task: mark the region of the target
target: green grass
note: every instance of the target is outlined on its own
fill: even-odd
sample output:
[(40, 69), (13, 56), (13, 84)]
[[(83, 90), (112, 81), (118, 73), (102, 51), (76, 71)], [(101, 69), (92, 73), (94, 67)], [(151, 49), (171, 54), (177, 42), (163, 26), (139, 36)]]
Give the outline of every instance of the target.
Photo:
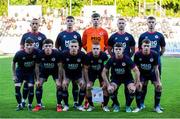
[[(26, 109), (22, 111), (17, 112), (15, 111), (16, 107), (16, 102), (14, 94), (14, 84), (12, 80), (11, 71), (11, 62), (12, 58), (0, 58), (0, 117), (3, 118), (8, 118), (6, 117), (15, 118), (13, 117), (20, 118), (32, 118), (34, 117), (39, 118), (44, 117), (42, 118), (48, 117), (55, 118), (59, 117), (60, 118), (66, 118), (70, 117), (83, 118), (87, 117), (90, 118), (129, 118), (133, 117), (138, 118), (175, 118), (180, 117), (180, 87), (179, 89), (180, 83), (179, 77), (180, 71), (180, 59), (176, 58), (173, 58), (165, 57), (162, 59), (163, 67), (162, 81), (163, 87), (163, 92), (162, 97), (161, 104), (165, 109), (163, 114), (158, 114), (152, 111), (153, 109), (154, 96), (153, 87), (154, 86), (150, 85), (149, 84), (148, 91), (145, 103), (146, 105), (146, 109), (141, 112), (136, 114), (130, 113), (129, 114), (124, 112), (124, 98), (123, 89), (124, 87), (122, 86), (119, 91), (119, 97), (118, 95), (121, 105), (121, 112), (117, 113), (110, 112), (108, 113), (102, 112), (102, 109), (101, 109), (99, 104), (96, 104), (96, 109), (92, 112), (84, 112), (74, 111), (72, 107), (72, 95), (70, 90), (70, 97), (69, 101), (71, 106), (70, 111), (66, 112), (57, 113), (55, 110), (56, 103), (55, 90), (55, 86), (53, 81), (50, 77), (48, 81), (44, 86), (43, 101), (43, 102), (46, 107), (45, 110), (43, 110), (39, 112), (30, 112)], [(34, 97), (33, 105), (37, 104), (36, 103), (36, 100)], [(132, 105), (132, 107), (135, 107), (135, 100)], [(109, 104), (110, 106), (112, 102), (110, 100)], [(96, 81), (96, 85), (98, 85), (97, 83)], [(71, 91), (71, 86), (70, 89)]]

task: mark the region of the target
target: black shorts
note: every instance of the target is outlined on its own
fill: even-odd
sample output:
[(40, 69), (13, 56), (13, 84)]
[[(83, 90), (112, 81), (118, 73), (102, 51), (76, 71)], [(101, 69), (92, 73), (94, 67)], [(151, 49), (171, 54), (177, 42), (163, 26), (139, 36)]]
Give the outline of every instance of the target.
[(157, 81), (157, 79), (155, 73), (153, 74), (148, 76), (140, 75), (140, 80), (141, 82), (145, 82), (150, 80), (152, 83)]
[(76, 81), (80, 79), (81, 77), (82, 79), (82, 73), (76, 74), (77, 75), (73, 74), (66, 74), (68, 73), (65, 74), (68, 79), (72, 81)]
[(16, 71), (17, 81), (14, 82), (17, 83), (23, 83), (23, 81), (26, 81), (28, 83), (34, 84), (34, 82), (35, 72), (22, 72), (22, 71), (17, 69)]
[(103, 79), (101, 75), (101, 73), (96, 74), (98, 73), (88, 73), (89, 78), (89, 82), (90, 81), (94, 83), (97, 78), (99, 79), (100, 87), (102, 85)]
[(113, 79), (112, 78), (111, 83), (115, 83), (117, 86), (121, 86), (119, 85), (124, 84), (126, 86), (131, 83), (134, 83), (134, 80), (131, 78), (127, 78), (129, 79)]
[(45, 70), (41, 69), (40, 72), (40, 78), (43, 78), (45, 82), (46, 80), (47, 82), (48, 77), (51, 75), (53, 77), (53, 81), (54, 80), (58, 79), (58, 70), (54, 70), (48, 71), (50, 70)]

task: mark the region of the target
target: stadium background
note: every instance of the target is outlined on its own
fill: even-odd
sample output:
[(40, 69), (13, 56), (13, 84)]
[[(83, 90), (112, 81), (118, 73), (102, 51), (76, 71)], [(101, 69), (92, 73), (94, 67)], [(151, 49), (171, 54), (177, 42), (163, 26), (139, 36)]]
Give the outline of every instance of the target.
[[(180, 105), (179, 101), (180, 95), (178, 92), (180, 91), (179, 86), (180, 82), (178, 79), (178, 73), (180, 73), (180, 59), (175, 57), (179, 57), (180, 51), (180, 18), (179, 20), (180, 12), (180, 0), (81, 0), (83, 1), (77, 0), (1, 0), (0, 3), (0, 72), (0, 117), (97, 117), (101, 118), (110, 117), (114, 118), (117, 117), (166, 117), (180, 117), (180, 110), (179, 112)], [(85, 28), (91, 26), (90, 19), (90, 14), (94, 12), (100, 12), (102, 18), (102, 22), (101, 24), (103, 28), (107, 29), (109, 36), (116, 31), (116, 22), (118, 17), (121, 16), (125, 17), (127, 21), (126, 31), (130, 32), (134, 36), (136, 41), (141, 33), (147, 30), (145, 22), (147, 16), (152, 15), (157, 16), (157, 24), (156, 29), (164, 34), (167, 42), (165, 56), (174, 56), (172, 57), (163, 57), (163, 68), (162, 81), (164, 87), (162, 101), (162, 105), (165, 109), (164, 113), (159, 115), (152, 112), (153, 100), (153, 90), (151, 85), (150, 87), (146, 101), (147, 109), (137, 114), (129, 114), (122, 112), (124, 107), (124, 97), (122, 89), (121, 87), (119, 100), (120, 99), (122, 104), (121, 113), (103, 113), (99, 106), (93, 113), (75, 111), (71, 108), (71, 112), (64, 112), (60, 114), (55, 112), (55, 86), (51, 80), (45, 84), (45, 91), (43, 99), (47, 109), (44, 111), (36, 113), (32, 113), (25, 110), (21, 112), (15, 112), (16, 103), (14, 95), (14, 88), (11, 74), (11, 64), (12, 56), (19, 48), (19, 44), (22, 34), (30, 30), (30, 20), (34, 17), (38, 17), (42, 20), (41, 24), (40, 31), (46, 34), (47, 37), (56, 40), (57, 34), (66, 28), (65, 21), (65, 17), (70, 14), (75, 16), (76, 21), (75, 28), (81, 35)], [(39, 11), (34, 13), (33, 9)], [(132, 107), (136, 107), (134, 103)], [(34, 105), (36, 101), (34, 98)]]

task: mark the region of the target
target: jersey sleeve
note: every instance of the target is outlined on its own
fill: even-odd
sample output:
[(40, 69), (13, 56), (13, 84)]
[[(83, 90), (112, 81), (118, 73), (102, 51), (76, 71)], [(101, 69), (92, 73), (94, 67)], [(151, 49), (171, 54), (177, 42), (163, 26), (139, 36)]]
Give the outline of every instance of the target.
[(143, 49), (141, 47), (143, 39), (143, 35), (140, 35), (138, 42), (138, 48), (141, 49)]
[(106, 30), (104, 30), (104, 39), (105, 49), (109, 48), (108, 47), (108, 34)]
[(24, 34), (21, 39), (20, 44), (20, 45), (24, 46), (26, 37), (25, 34)]
[(130, 38), (130, 42), (129, 46), (131, 47), (135, 47), (135, 40), (133, 36), (131, 34)]
[(14, 63), (19, 61), (19, 52), (17, 52), (13, 58), (13, 61)]
[(130, 68), (133, 69), (136, 65), (135, 64), (131, 59), (131, 58), (128, 57), (127, 60), (127, 62)]
[(58, 34), (58, 35), (55, 42), (55, 46), (58, 50), (61, 45), (61, 41), (60, 43), (61, 39), (61, 34)]
[(161, 47), (165, 47), (166, 46), (165, 37), (164, 38), (163, 34), (161, 34), (160, 39), (160, 45)]
[(134, 58), (134, 62), (137, 66), (138, 64), (138, 55), (139, 54), (135, 53)]
[(82, 44), (81, 35), (78, 33), (77, 38), (77, 40), (79, 44), (80, 50), (82, 46)]
[(87, 47), (86, 44), (87, 46), (87, 31), (86, 29), (83, 33), (82, 40), (82, 46), (86, 51)]
[(114, 43), (113, 41), (114, 37), (114, 35), (111, 35), (108, 41), (108, 46), (113, 47)]
[(109, 70), (112, 64), (112, 59), (109, 59), (105, 65), (105, 68)]
[(158, 59), (159, 61), (158, 57), (158, 54), (156, 53), (154, 53), (154, 65), (158, 65)]
[(84, 64), (88, 66), (90, 65), (90, 57), (88, 53), (85, 57), (85, 63)]

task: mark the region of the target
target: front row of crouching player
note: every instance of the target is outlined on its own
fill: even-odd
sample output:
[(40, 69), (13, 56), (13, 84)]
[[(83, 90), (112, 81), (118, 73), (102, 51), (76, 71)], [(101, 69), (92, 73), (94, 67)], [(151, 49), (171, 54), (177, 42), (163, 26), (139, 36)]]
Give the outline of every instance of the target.
[[(150, 50), (150, 42), (147, 38), (142, 41), (142, 50), (135, 53), (134, 59), (134, 63), (131, 58), (123, 54), (124, 48), (122, 44), (116, 43), (113, 47), (113, 51), (114, 53), (109, 60), (106, 53), (100, 50), (100, 45), (97, 43), (92, 45), (92, 51), (86, 54), (79, 50), (79, 45), (77, 40), (71, 40), (69, 46), (69, 50), (61, 52), (53, 48), (53, 41), (49, 39), (43, 40), (43, 49), (44, 50), (40, 51), (34, 48), (34, 41), (28, 37), (25, 42), (24, 50), (21, 50), (16, 53), (13, 59), (12, 67), (13, 73), (13, 77), (15, 85), (15, 94), (18, 105), (16, 110), (18, 111), (23, 109), (22, 104), (21, 90), (21, 85), (24, 81), (28, 82), (28, 86), (29, 90), (28, 97), (29, 104), (28, 105), (28, 110), (37, 111), (43, 109), (42, 101), (43, 87), (43, 83), (47, 81), (48, 78), (51, 74), (56, 84), (56, 90), (57, 104), (56, 108), (57, 112), (65, 111), (69, 111), (68, 95), (68, 88), (70, 81), (77, 84), (79, 87), (79, 93), (78, 102), (76, 108), (81, 111), (86, 111), (83, 106), (82, 105), (85, 95), (87, 98), (89, 103), (89, 107), (87, 111), (91, 111), (95, 108), (92, 101), (92, 97), (91, 90), (93, 86), (96, 79), (99, 79), (100, 87), (102, 87), (104, 96), (104, 102), (102, 103), (102, 107), (103, 111), (108, 112), (110, 111), (108, 107), (109, 97), (113, 100), (113, 112), (120, 112), (120, 105), (116, 97), (119, 88), (121, 84), (124, 84), (126, 96), (126, 105), (125, 112), (138, 112), (145, 108), (141, 106), (141, 102), (144, 101), (143, 92), (143, 86), (146, 86), (149, 79), (154, 84), (155, 88), (155, 98), (154, 110), (158, 113), (163, 113), (159, 105), (161, 96), (162, 86), (160, 79), (158, 67), (158, 54)], [(36, 94), (37, 104), (33, 110), (32, 105), (34, 94), (34, 84), (36, 81)], [(135, 96), (136, 98), (137, 108), (132, 111), (131, 104)], [(135, 81), (131, 72), (132, 70), (134, 73)], [(63, 100), (64, 105), (60, 104)]]

